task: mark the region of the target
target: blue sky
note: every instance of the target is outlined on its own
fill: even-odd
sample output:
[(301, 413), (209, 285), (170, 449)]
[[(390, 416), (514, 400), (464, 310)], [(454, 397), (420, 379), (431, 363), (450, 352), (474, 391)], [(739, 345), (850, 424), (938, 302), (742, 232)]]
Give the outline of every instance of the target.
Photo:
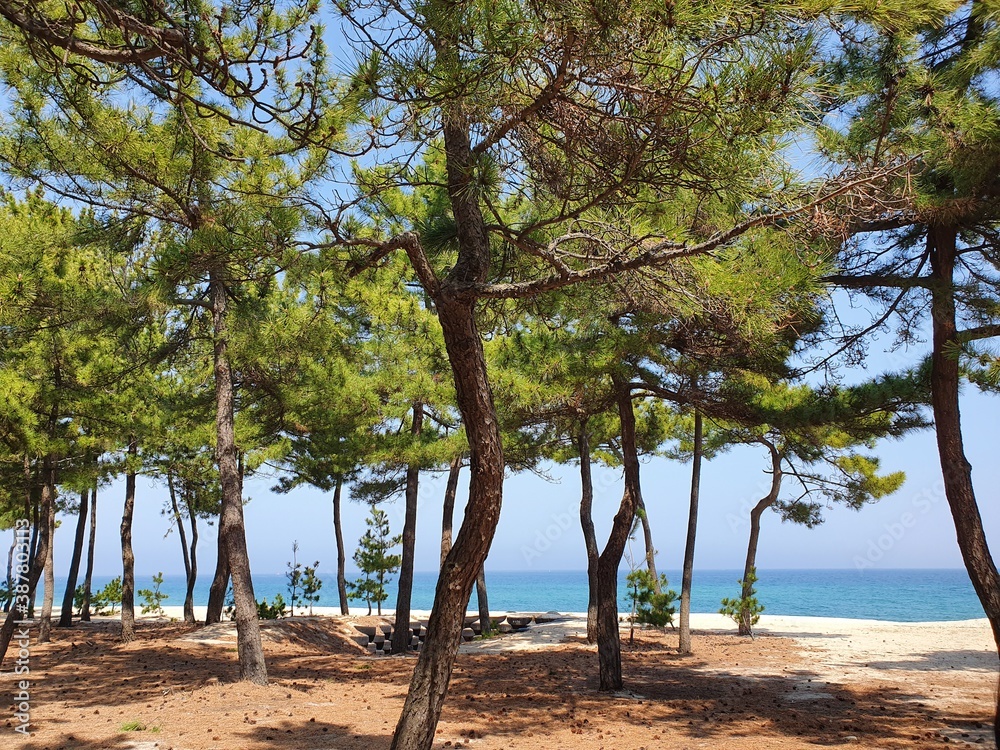
[[(858, 512), (839, 507), (825, 510), (826, 523), (812, 530), (782, 522), (770, 511), (764, 518), (758, 561), (759, 568), (859, 568), (962, 567), (950, 513), (943, 493), (933, 431), (928, 430), (901, 440), (879, 443), (884, 470), (905, 470), (908, 481), (898, 493)], [(585, 568), (585, 558), (578, 520), (579, 482), (576, 466), (552, 467), (553, 483), (531, 475), (512, 476), (506, 481), (504, 507), (487, 567), (494, 570), (548, 570)], [(246, 521), (252, 568), (257, 573), (283, 573), (294, 540), (299, 542), (301, 560), (319, 560), (321, 571), (336, 568), (330, 496), (304, 487), (284, 496), (269, 492), (274, 480), (259, 477), (247, 483)], [(766, 458), (761, 450), (744, 447), (705, 463), (696, 566), (707, 569), (741, 569), (748, 531), (747, 512), (767, 486)], [(678, 569), (682, 560), (690, 467), (658, 458), (643, 463), (643, 488), (661, 569)], [(997, 502), (1000, 472), (994, 441), (1000, 402), (967, 386), (963, 393), (963, 416), (968, 453), (987, 530), (995, 546), (1000, 543), (1000, 509)], [(168, 524), (161, 512), (166, 500), (166, 489), (139, 478), (134, 538), (137, 574), (143, 578), (158, 572), (183, 573), (183, 565), (176, 533), (164, 537)], [(416, 569), (433, 570), (437, 565), (445, 474), (425, 474), (421, 484)], [(121, 573), (119, 526), (123, 501), (123, 482), (104, 489), (100, 497), (96, 573), (111, 575)], [(596, 473), (594, 514), (601, 545), (621, 497), (621, 471), (600, 468)], [(365, 507), (349, 501), (344, 504), (345, 537), (351, 554), (364, 530)], [(75, 517), (69, 517), (57, 533), (56, 570), (62, 575), (69, 561)], [(200, 570), (209, 577), (214, 567), (215, 528), (202, 524)], [(395, 532), (402, 526), (402, 500), (387, 506)], [(464, 472), (455, 524), (461, 521), (468, 471)]]

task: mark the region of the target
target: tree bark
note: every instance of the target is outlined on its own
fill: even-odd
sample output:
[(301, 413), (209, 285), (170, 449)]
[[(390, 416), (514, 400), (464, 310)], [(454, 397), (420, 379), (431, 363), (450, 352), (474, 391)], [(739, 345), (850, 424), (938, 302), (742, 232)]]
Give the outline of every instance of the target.
[(637, 508), (637, 513), (640, 517), (641, 525), (643, 530), (646, 566), (652, 580), (653, 589), (656, 594), (662, 593), (658, 574), (655, 563), (655, 557), (656, 553), (651, 532), (651, 528), (648, 517), (644, 500), (640, 498)]
[[(1000, 577), (990, 552), (972, 482), (972, 468), (964, 452), (959, 399), (960, 367), (957, 354), (957, 329), (954, 282), (954, 270), (957, 253), (957, 228), (946, 227), (929, 227), (927, 240), (932, 269), (931, 304), (933, 339), (931, 378), (932, 402), (938, 449), (946, 494), (955, 524), (958, 543), (971, 581), (989, 620), (1000, 655)], [(1000, 747), (1000, 693), (998, 693), (994, 728), (995, 740)]]
[(577, 437), (577, 446), (580, 460), (581, 488), (580, 520), (584, 538), (587, 560), (588, 590), (587, 641), (594, 644), (597, 640), (598, 594), (598, 579), (599, 551), (592, 513), (594, 494), (591, 467), (591, 452), (586, 422), (582, 422)]
[(451, 463), (444, 497), (442, 517), (441, 565), (443, 568), (446, 557), (452, 546), (453, 517), (459, 479), (464, 457), (460, 455), (454, 458)]
[(679, 654), (691, 654), (690, 616), (691, 596), (700, 486), (703, 432), (702, 413), (696, 409), (694, 416), (694, 430), (692, 472), (689, 515), (682, 574), (682, 582), (679, 623)]
[(189, 520), (191, 529), (190, 556), (191, 564), (190, 574), (188, 577), (185, 595), (184, 610), (184, 621), (193, 624), (197, 621), (194, 612), (194, 589), (196, 584), (198, 572), (197, 555), (197, 546), (199, 535), (195, 510), (188, 505)]
[[(131, 541), (135, 499), (136, 473), (133, 466), (126, 468), (126, 488), (123, 515), (120, 527), (121, 537), (123, 570), (122, 581), (121, 624), (120, 640), (124, 643), (129, 643), (135, 638), (134, 586), (134, 554)], [(128, 458), (133, 460), (137, 453), (137, 442), (133, 436), (128, 443)]]
[[(33, 603), (36, 593), (38, 583), (42, 576), (45, 565), (45, 560), (48, 556), (47, 551), (51, 543), (47, 523), (45, 528), (39, 530), (35, 536), (37, 545), (34, 559), (31, 561), (28, 576), (28, 601)], [(15, 607), (11, 607), (0, 630), (0, 667), (2, 667), (18, 622), (27, 618)], [(54, 507), (54, 498), (52, 494), (50, 484), (46, 481), (42, 487), (39, 500), (39, 515), (46, 518), (55, 513), (49, 509)]]
[(6, 586), (8, 594), (3, 606), (3, 613), (9, 612), (13, 594), (13, 558), (18, 539), (16, 529), (12, 529), (13, 540), (8, 552), (6, 574)]
[(220, 527), (217, 543), (217, 562), (212, 582), (210, 588), (207, 606), (205, 625), (210, 625), (221, 621), (225, 603), (225, 597), (230, 578), (225, 541), (221, 533), (221, 518)]
[(416, 663), (407, 696), (391, 745), (391, 750), (430, 750), (457, 654), (472, 586), (487, 556), (499, 520), (505, 465), (501, 437), (482, 342), (475, 320), (474, 300), (450, 288), (484, 276), (488, 267), (489, 246), (473, 189), (467, 183), (474, 173), (467, 133), (450, 123), (446, 127), (445, 149), (448, 154), (449, 189), (458, 229), (460, 248), (480, 244), (481, 253), (470, 256), (463, 252), (441, 290), (414, 235), (405, 246), (425, 289), (434, 299), (455, 381), (457, 401), (469, 441), (471, 475), (468, 502), (461, 527), (439, 575), (427, 636)]
[(627, 384), (616, 376), (613, 377), (621, 427), (621, 442), (624, 470), (624, 490), (619, 509), (614, 518), (610, 535), (598, 562), (598, 624), (597, 635), (599, 670), (599, 690), (607, 692), (619, 691), (623, 686), (617, 592), (618, 588), (618, 571), (641, 498), (640, 471), (635, 433), (635, 419), (630, 390)]
[(479, 619), (482, 633), (492, 633), (493, 630), (488, 599), (485, 572), (485, 568), (482, 567), (477, 576), (475, 584), (476, 590)]
[(346, 551), (344, 542), (341, 515), (341, 505), (343, 481), (343, 476), (337, 476), (333, 499), (333, 518), (337, 552), (337, 585), (341, 615), (349, 615), (349, 607), (346, 580)]
[[(409, 653), (411, 632), (409, 628), (413, 579), (419, 482), (419, 462), (411, 462), (406, 471), (405, 502), (405, 515), (402, 536), (402, 547), (400, 571), (397, 588), (397, 598), (395, 612), (395, 625), (392, 635), (392, 652), (395, 656)], [(417, 401), (412, 408), (412, 419), (410, 433), (416, 439), (421, 433), (423, 421), (423, 404)]]
[(48, 495), (48, 502), (43, 501), (42, 506), (45, 510), (41, 517), (46, 529), (48, 540), (45, 550), (44, 561), (44, 590), (38, 640), (39, 643), (46, 643), (51, 641), (52, 613), (54, 601), (54, 536), (56, 509), (56, 464), (51, 456), (47, 456), (45, 462), (43, 493)]
[(91, 490), (90, 515), (90, 524), (88, 540), (88, 546), (87, 563), (84, 581), (84, 598), (80, 616), (81, 622), (89, 622), (91, 618), (90, 608), (92, 592), (94, 557), (96, 540), (98, 487), (96, 482)]
[(237, 632), (237, 646), (240, 668), (240, 679), (263, 685), (268, 683), (245, 533), (242, 498), (242, 481), (235, 440), (235, 401), (233, 380), (228, 351), (227, 326), (227, 289), (217, 269), (210, 274), (210, 293), (212, 306), (214, 349), (213, 353), (216, 400), (216, 455), (222, 492), (219, 533), (224, 541), (233, 591)]
[[(31, 513), (32, 533), (29, 545), (29, 564), (33, 565), (35, 560), (39, 553), (40, 542), (39, 537), (42, 532), (42, 523), (41, 500), (36, 491), (32, 493), (33, 497), (29, 498), (31, 506)], [(34, 597), (29, 601), (29, 617), (34, 618)], [(28, 480), (29, 485), (33, 484), (31, 477), (29, 475)], [(26, 465), (26, 471), (30, 471)], [(44, 566), (44, 558), (42, 563)], [(42, 553), (44, 557), (44, 551)]]
[(80, 498), (79, 511), (71, 562), (67, 580), (66, 590), (63, 599), (60, 619), (58, 623), (59, 627), (72, 627), (72, 620), (75, 591), (83, 551), (88, 513), (88, 500), (89, 492), (87, 488), (81, 492)]
[[(172, 472), (168, 470), (167, 477), (168, 489), (174, 520), (177, 525), (178, 534), (182, 549), (183, 562), (185, 571), (186, 588), (183, 613), (185, 623), (195, 624), (193, 605), (193, 595), (194, 579), (192, 575), (192, 561), (193, 547), (196, 542), (192, 541), (192, 546), (189, 550), (183, 517), (181, 513), (173, 480)], [(192, 524), (194, 524), (194, 515), (188, 503), (188, 511), (191, 517)], [(192, 530), (196, 535), (196, 529), (193, 525)]]
[[(742, 585), (741, 598), (745, 600), (752, 596), (753, 584), (749, 581), (755, 570), (761, 519), (765, 510), (773, 506), (779, 497), (783, 475), (781, 463), (782, 459), (781, 455), (772, 443), (764, 441), (765, 446), (769, 449), (771, 460), (771, 468), (772, 480), (768, 494), (759, 500), (750, 513), (750, 531)], [(752, 623), (750, 619), (750, 613), (745, 610), (740, 613), (738, 628), (739, 634), (745, 636), (752, 635)]]

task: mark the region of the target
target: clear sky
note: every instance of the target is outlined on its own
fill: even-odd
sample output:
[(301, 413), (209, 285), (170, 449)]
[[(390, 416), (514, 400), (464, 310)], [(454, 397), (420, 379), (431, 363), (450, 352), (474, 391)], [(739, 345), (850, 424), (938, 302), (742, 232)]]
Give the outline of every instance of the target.
[[(776, 513), (765, 514), (758, 559), (759, 568), (859, 568), (963, 567), (943, 489), (932, 429), (900, 440), (879, 443), (884, 470), (905, 470), (908, 480), (900, 492), (858, 512), (835, 506), (825, 512), (826, 523), (812, 530), (781, 522)], [(503, 512), (487, 565), (492, 570), (585, 569), (585, 556), (578, 518), (579, 482), (576, 466), (551, 467), (552, 483), (532, 475), (511, 476), (506, 482)], [(247, 482), (246, 524), (253, 571), (260, 573), (283, 573), (294, 540), (300, 543), (300, 561), (319, 560), (321, 572), (336, 569), (330, 496), (304, 487), (286, 495), (270, 493), (271, 479), (257, 478)], [(764, 492), (767, 483), (766, 458), (761, 449), (743, 447), (704, 464), (696, 567), (708, 569), (742, 569), (745, 553), (748, 509)], [(664, 570), (680, 569), (686, 523), (690, 466), (658, 458), (643, 463), (643, 490), (658, 552), (658, 566)], [(963, 392), (963, 415), (967, 450), (987, 531), (995, 547), (1000, 544), (1000, 509), (997, 502), (1000, 472), (995, 439), (1000, 411), (1000, 401), (966, 386)], [(166, 501), (166, 489), (140, 477), (134, 525), (136, 568), (140, 581), (158, 571), (184, 572), (177, 534), (164, 535), (169, 524), (161, 513)], [(425, 474), (421, 483), (416, 569), (431, 570), (437, 568), (445, 474)], [(114, 575), (121, 573), (119, 528), (123, 499), (123, 482), (104, 489), (100, 497), (96, 573)], [(621, 496), (621, 471), (601, 469), (596, 472), (594, 514), (601, 546)], [(363, 530), (366, 508), (348, 500), (342, 510), (349, 559)], [(57, 534), (56, 571), (64, 576), (70, 555), (75, 517), (68, 517)], [(211, 576), (215, 560), (215, 529), (203, 524), (199, 566), (203, 576)], [(396, 533), (402, 526), (402, 499), (387, 506)], [(464, 470), (455, 526), (461, 521), (468, 472)], [(879, 355), (879, 360), (892, 367), (895, 359)]]

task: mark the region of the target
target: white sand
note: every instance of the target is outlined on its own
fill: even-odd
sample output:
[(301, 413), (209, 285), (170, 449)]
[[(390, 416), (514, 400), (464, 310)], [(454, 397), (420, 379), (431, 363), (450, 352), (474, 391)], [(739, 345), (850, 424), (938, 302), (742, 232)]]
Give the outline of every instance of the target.
[[(995, 672), (998, 666), (998, 658), (988, 621), (984, 619), (962, 621), (909, 623), (841, 618), (762, 615), (757, 631), (761, 634), (789, 637), (798, 641), (804, 653), (820, 657), (816, 662), (823, 667), (824, 679), (839, 682), (870, 678), (874, 672), (940, 670)], [(463, 652), (492, 653), (501, 651), (545, 649), (569, 639), (578, 640), (586, 636), (586, 614), (565, 612), (557, 621), (531, 625), (527, 630), (463, 644)], [(733, 621), (719, 614), (695, 613), (690, 616), (693, 630), (734, 633), (736, 629)], [(181, 619), (183, 615), (181, 606), (164, 607), (168, 618)], [(313, 610), (316, 615), (339, 615), (339, 608), (319, 607)], [(426, 620), (430, 613), (425, 610), (414, 610), (411, 614), (412, 620)], [(204, 606), (195, 608), (196, 618), (203, 619), (206, 611)], [(367, 613), (367, 608), (354, 608), (351, 613), (359, 616)], [(384, 608), (383, 617), (392, 618), (393, 610)], [(468, 616), (477, 616), (476, 611), (469, 611)]]

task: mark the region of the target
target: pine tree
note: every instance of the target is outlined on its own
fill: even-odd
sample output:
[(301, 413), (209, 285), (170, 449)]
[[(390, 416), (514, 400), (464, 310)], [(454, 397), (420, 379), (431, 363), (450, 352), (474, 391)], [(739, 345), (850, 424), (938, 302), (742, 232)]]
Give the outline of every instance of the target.
[[(869, 331), (896, 322), (899, 343), (914, 341), (922, 325), (929, 324), (931, 341), (928, 365), (939, 459), (961, 553), (1000, 650), (1000, 576), (988, 545), (963, 441), (959, 393), (961, 379), (971, 370), (974, 378), (995, 371), (997, 359), (991, 347), (1000, 333), (995, 231), (1000, 215), (996, 178), (1000, 170), (1000, 135), (994, 79), (1000, 66), (997, 44), (1000, 37), (992, 4), (976, 0), (948, 5), (945, 12), (920, 24), (889, 31), (858, 23), (844, 31), (830, 64), (837, 100), (844, 104), (819, 135), (825, 154), (838, 163), (852, 165), (912, 160), (909, 171), (856, 205), (833, 206), (820, 214), (823, 229), (842, 241), (839, 273), (831, 275), (830, 282), (882, 303)], [(1000, 699), (998, 695), (994, 736), (1000, 744)], [(851, 343), (864, 344), (865, 331), (853, 332)]]
[[(369, 516), (366, 520), (366, 530), (353, 557), (362, 577), (349, 584), (350, 598), (365, 601), (368, 606), (368, 614), (371, 615), (373, 602), (377, 605), (377, 612), (381, 616), (381, 603), (389, 597), (385, 587), (389, 576), (398, 571), (402, 561), (401, 555), (390, 554), (390, 551), (401, 543), (401, 535), (391, 536), (388, 515), (372, 502)], [(397, 619), (397, 627), (407, 628), (407, 624), (400, 624)]]

